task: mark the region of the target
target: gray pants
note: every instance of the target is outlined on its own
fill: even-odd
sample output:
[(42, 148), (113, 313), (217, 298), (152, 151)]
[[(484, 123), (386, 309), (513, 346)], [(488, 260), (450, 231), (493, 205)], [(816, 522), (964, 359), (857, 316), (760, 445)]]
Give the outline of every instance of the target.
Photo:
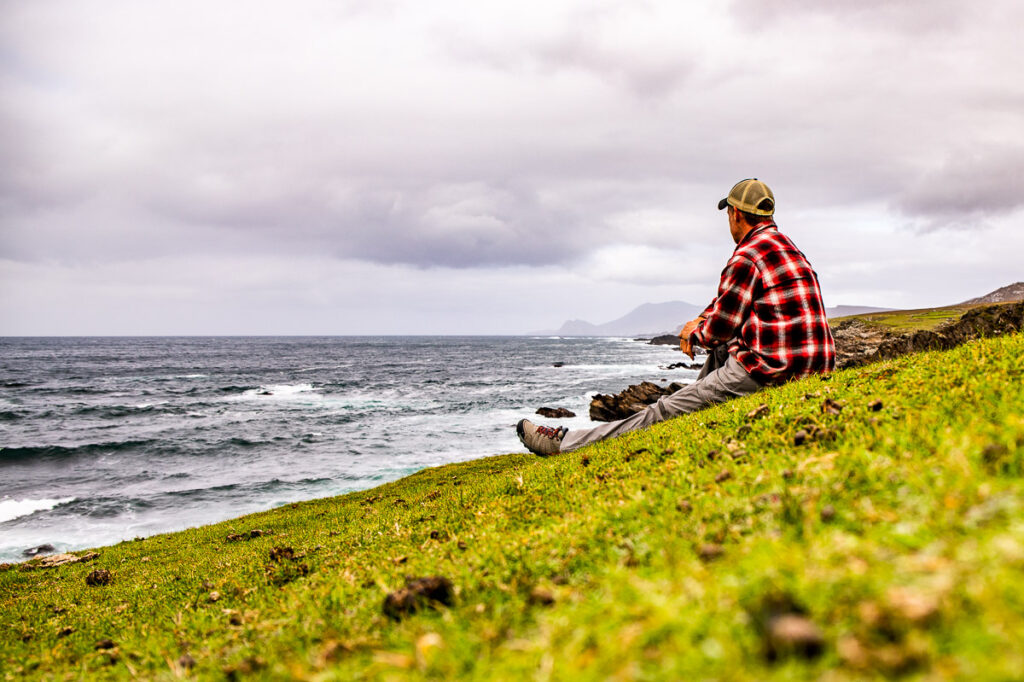
[(631, 431), (647, 427), (670, 418), (698, 411), (715, 404), (753, 393), (761, 389), (762, 385), (752, 378), (735, 358), (728, 354), (723, 344), (710, 352), (696, 382), (660, 399), (643, 410), (625, 419), (609, 423), (589, 429), (575, 429), (568, 432), (561, 443), (561, 452), (568, 452), (605, 439), (615, 437)]

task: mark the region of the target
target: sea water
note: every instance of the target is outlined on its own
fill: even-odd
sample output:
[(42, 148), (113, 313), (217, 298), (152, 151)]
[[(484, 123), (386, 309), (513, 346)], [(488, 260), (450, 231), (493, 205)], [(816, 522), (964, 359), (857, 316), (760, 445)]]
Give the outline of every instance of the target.
[[(639, 380), (692, 382), (697, 371), (663, 368), (684, 358), (676, 349), (620, 338), (461, 337), (275, 337), (91, 338), (0, 338), (0, 561), (21, 560), (26, 549), (47, 543), (58, 550), (74, 550), (210, 523), (293, 502), (368, 488), (430, 466), (523, 450), (513, 427), (522, 417), (573, 427), (589, 427), (588, 406), (594, 393), (614, 393)], [(578, 417), (552, 421), (534, 416), (540, 406), (568, 408)]]

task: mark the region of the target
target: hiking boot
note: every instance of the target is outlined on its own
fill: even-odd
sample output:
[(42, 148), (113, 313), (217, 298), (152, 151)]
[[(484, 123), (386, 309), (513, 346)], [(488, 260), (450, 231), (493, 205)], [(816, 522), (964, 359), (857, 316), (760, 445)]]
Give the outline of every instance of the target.
[(559, 453), (562, 440), (568, 431), (566, 427), (550, 427), (538, 426), (523, 418), (518, 423), (516, 428), (519, 439), (528, 450), (537, 455), (546, 456)]

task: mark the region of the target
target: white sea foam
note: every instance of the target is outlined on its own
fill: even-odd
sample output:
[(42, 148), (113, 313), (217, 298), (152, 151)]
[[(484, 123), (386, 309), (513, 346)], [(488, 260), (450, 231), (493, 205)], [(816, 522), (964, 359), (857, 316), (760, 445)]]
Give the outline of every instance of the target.
[(32, 499), (18, 500), (8, 499), (0, 500), (0, 523), (1, 523), (32, 514), (39, 511), (49, 510), (60, 504), (68, 503), (76, 499), (71, 497), (69, 498), (39, 499)]
[(306, 393), (315, 393), (314, 387), (308, 383), (301, 384), (288, 384), (262, 385), (258, 388), (245, 391), (240, 397), (245, 398), (257, 397), (260, 398), (290, 398)]

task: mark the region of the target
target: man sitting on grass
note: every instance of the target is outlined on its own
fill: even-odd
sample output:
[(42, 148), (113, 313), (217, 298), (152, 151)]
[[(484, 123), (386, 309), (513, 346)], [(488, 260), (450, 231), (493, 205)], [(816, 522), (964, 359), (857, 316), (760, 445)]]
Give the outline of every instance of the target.
[(756, 178), (738, 182), (718, 205), (719, 210), (727, 208), (729, 229), (737, 246), (721, 275), (717, 296), (699, 317), (687, 323), (681, 331), (680, 348), (692, 358), (694, 345), (710, 350), (697, 381), (662, 399), (630, 417), (593, 428), (570, 431), (563, 427), (540, 427), (523, 418), (517, 425), (517, 434), (525, 446), (536, 455), (549, 455), (569, 451), (760, 390), (764, 386), (832, 370), (835, 363), (834, 341), (826, 319), (817, 277), (803, 253), (777, 227), (773, 219), (775, 200), (770, 188)]

